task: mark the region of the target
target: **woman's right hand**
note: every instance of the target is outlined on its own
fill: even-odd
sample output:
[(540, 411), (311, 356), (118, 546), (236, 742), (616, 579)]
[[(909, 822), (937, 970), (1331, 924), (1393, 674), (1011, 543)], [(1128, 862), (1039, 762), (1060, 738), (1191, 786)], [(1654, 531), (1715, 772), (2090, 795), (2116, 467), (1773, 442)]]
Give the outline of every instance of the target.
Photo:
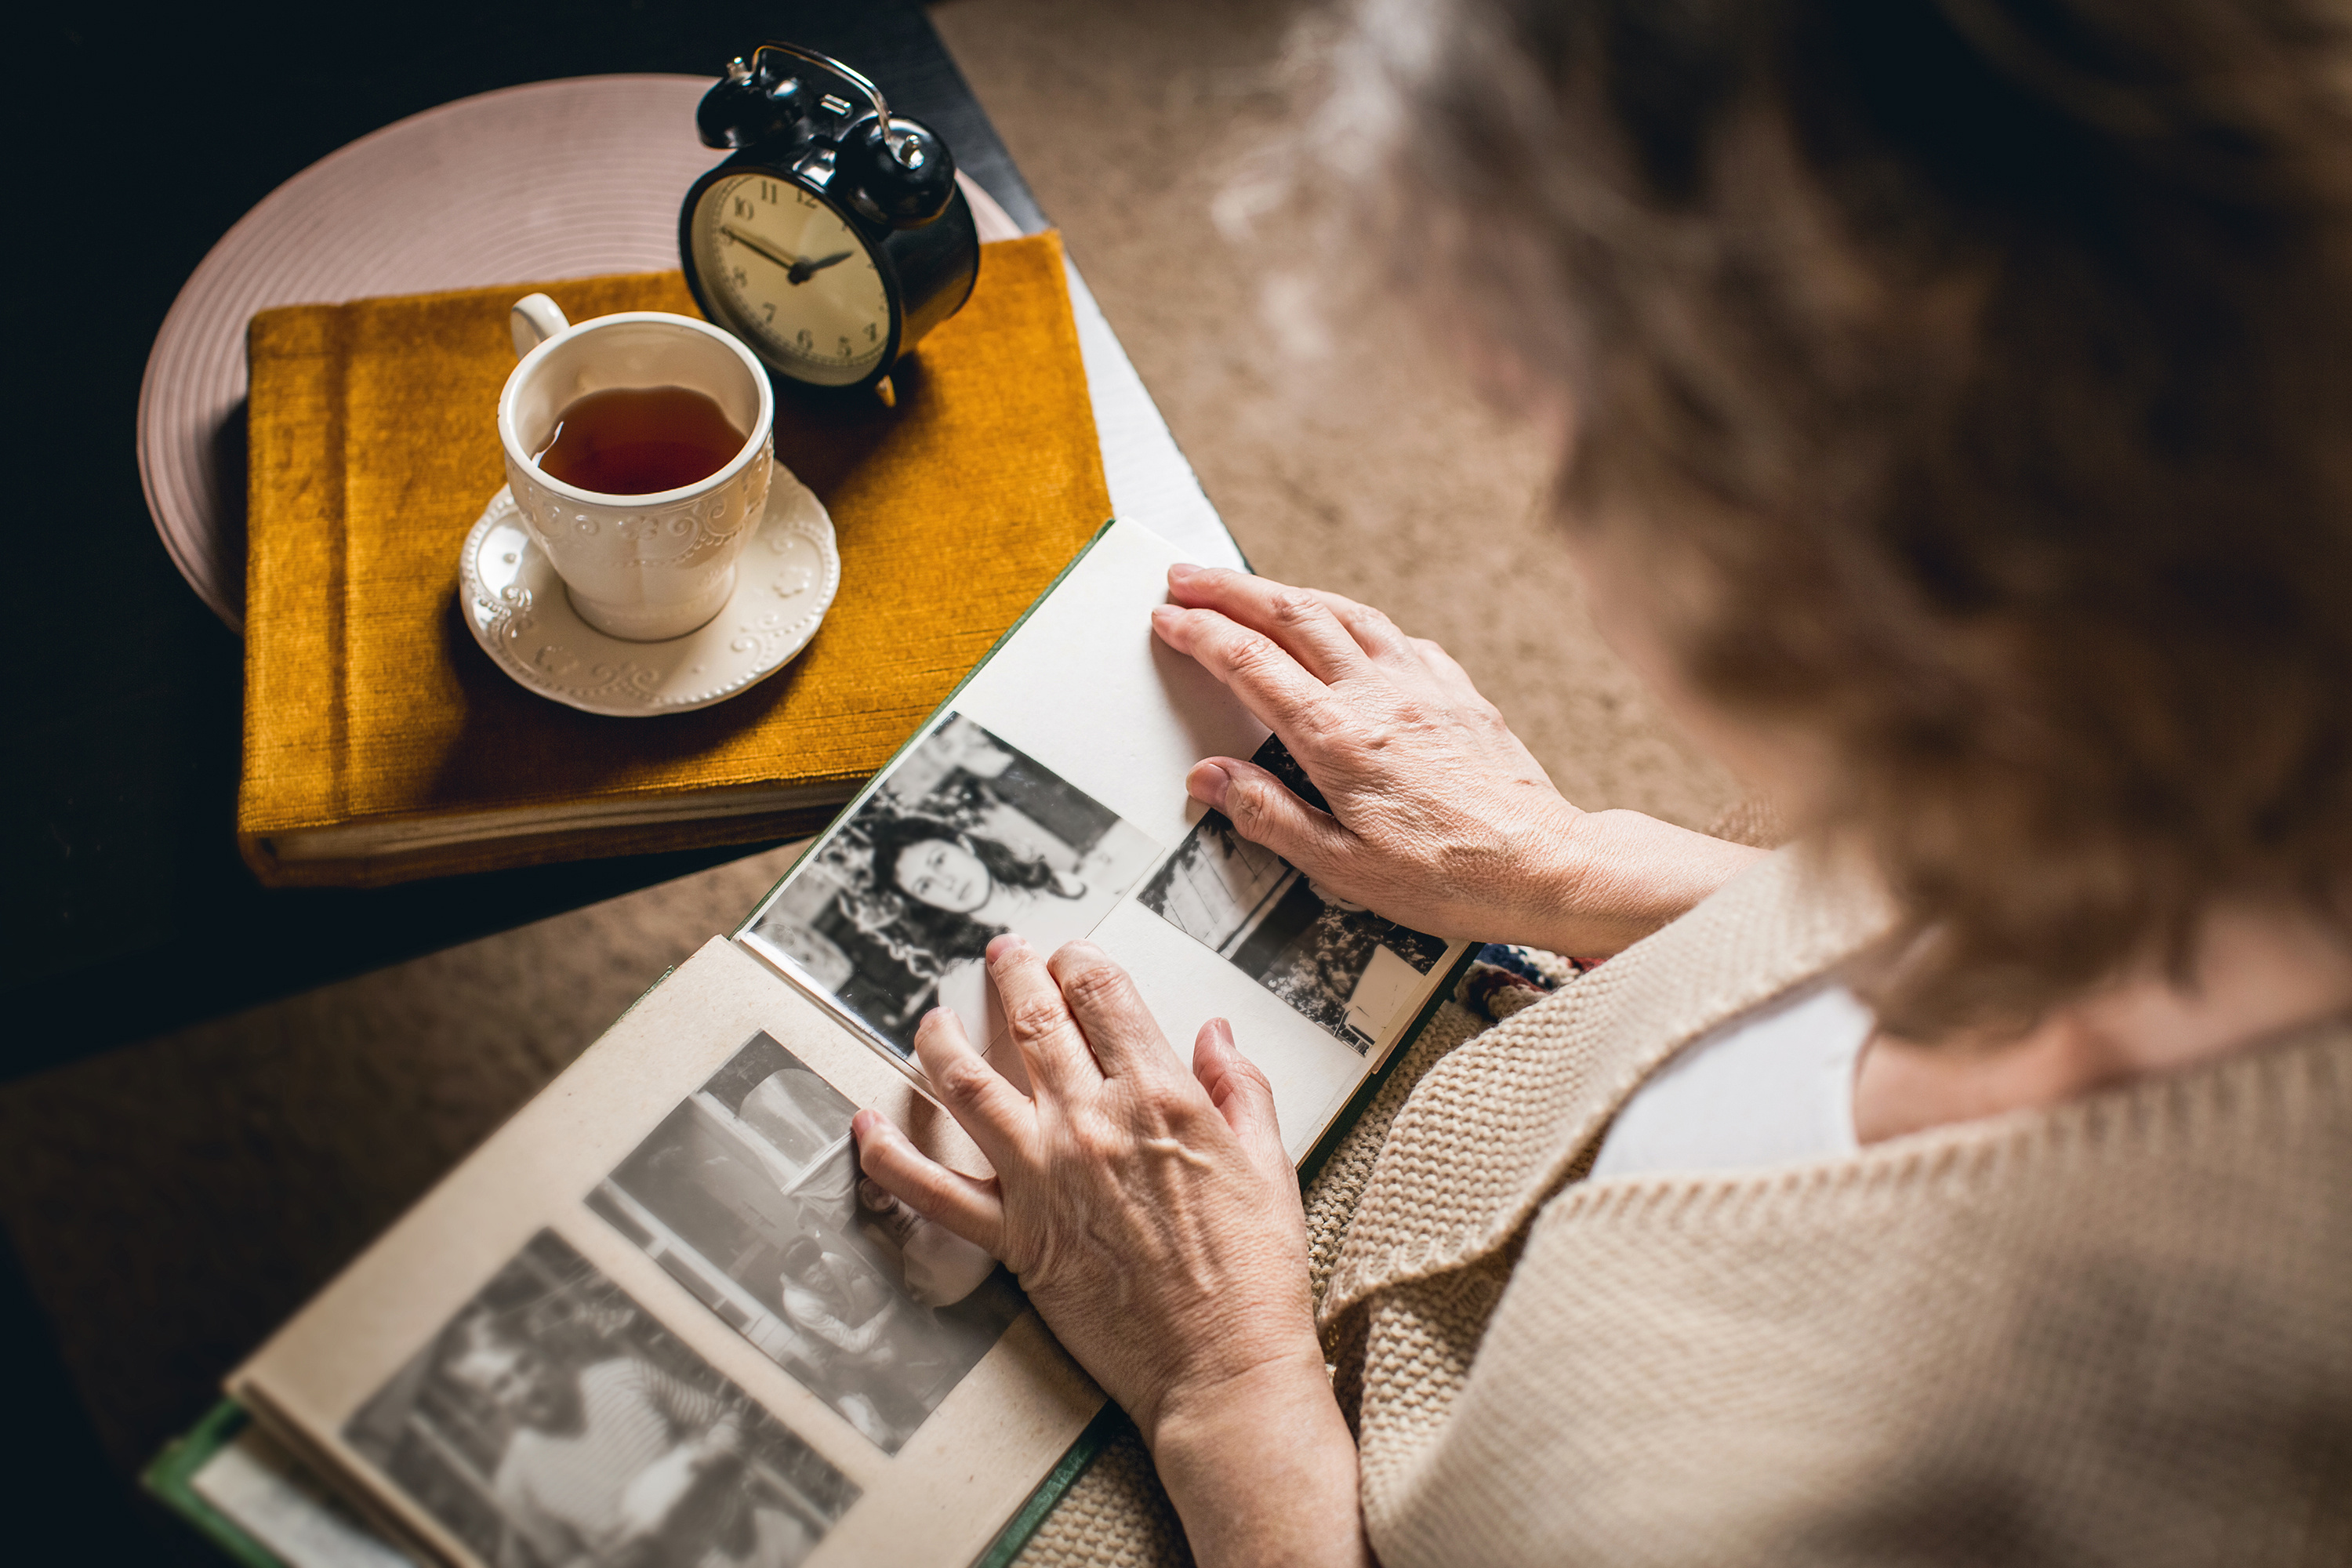
[(1196, 764), (1185, 782), (1191, 795), (1224, 813), (1243, 837), (1270, 848), (1341, 897), (1438, 937), (1521, 942), (1582, 957), (1606, 957), (1676, 917), (1751, 861), (1758, 852), (1628, 811), (1582, 812), (1567, 801), (1459, 665), (1435, 643), (1405, 636), (1381, 613), (1345, 598), (1232, 571), (1178, 566), (1169, 574), (1172, 602), (1152, 613), (1158, 636), (1214, 673), (1278, 737), (1327, 799), (1328, 813), (1302, 800), (1272, 773), (1244, 759), (1215, 757)]
[(934, 1008), (917, 1033), (917, 1051), (929, 1084), (992, 1167), (985, 1182), (938, 1163), (874, 1110), (853, 1118), (862, 1171), (903, 1204), (1003, 1259), (1057, 1339), (1135, 1419), (1202, 1565), (1363, 1565), (1356, 1448), (1332, 1391), (1312, 1317), (1306, 1226), (1295, 1168), (1280, 1134), (1270, 1081), (1240, 1053), (1222, 1019), (1201, 1027), (1188, 1070), (1125, 971), (1090, 942), (1069, 942), (1047, 959), (1008, 932), (990, 943), (990, 969), (1027, 1092), (980, 1055), (953, 1012)]

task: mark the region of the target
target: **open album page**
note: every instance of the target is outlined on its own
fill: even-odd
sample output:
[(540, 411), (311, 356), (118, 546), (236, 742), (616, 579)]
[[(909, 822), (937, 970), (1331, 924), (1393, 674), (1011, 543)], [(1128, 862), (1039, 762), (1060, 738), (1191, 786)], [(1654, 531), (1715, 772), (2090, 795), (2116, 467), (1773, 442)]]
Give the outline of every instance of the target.
[(1100, 1408), (1101, 1394), (1038, 1322), (1009, 1275), (975, 1247), (915, 1216), (858, 1174), (848, 1121), (859, 1106), (883, 1110), (943, 1162), (979, 1173), (987, 1166), (959, 1130), (870, 1046), (739, 948), (714, 936), (233, 1374), (230, 1391), (321, 1475), (352, 1478), (372, 1517), (442, 1559), (499, 1568), (582, 1563), (734, 1568), (971, 1563)]
[(1316, 805), (1322, 799), (1275, 736), (1198, 665), (1159, 643), (1148, 622), (1179, 552), (1147, 530), (1114, 522), (998, 649), (799, 861), (745, 926), (740, 940), (897, 1059), (911, 1063), (914, 1028), (932, 1006), (950, 1006), (1003, 1071), (1026, 1084), (980, 960), (999, 931), (1015, 931), (1043, 952), (1087, 936), (1125, 966), (1185, 1060), (1199, 1025), (1220, 1015), (1272, 1082), (1286, 1144), (1300, 1161), (1438, 991), (1466, 943), (1449, 943), (1339, 899), (1187, 796), (1182, 781), (1194, 762), (1216, 754), (1255, 757)]

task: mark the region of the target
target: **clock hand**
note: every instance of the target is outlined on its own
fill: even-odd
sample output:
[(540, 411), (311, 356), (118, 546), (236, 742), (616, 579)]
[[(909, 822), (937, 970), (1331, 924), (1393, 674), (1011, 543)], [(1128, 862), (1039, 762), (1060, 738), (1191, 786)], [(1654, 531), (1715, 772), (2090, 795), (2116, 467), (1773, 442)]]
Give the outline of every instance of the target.
[(817, 272), (835, 265), (848, 258), (854, 253), (843, 250), (822, 258), (803, 258), (793, 266), (788, 275), (788, 282), (796, 285), (805, 282)]
[[(776, 265), (786, 268), (789, 276), (808, 264), (803, 259), (780, 251), (730, 225), (721, 224), (721, 230), (739, 243)], [(797, 282), (800, 279), (794, 276), (792, 280)]]

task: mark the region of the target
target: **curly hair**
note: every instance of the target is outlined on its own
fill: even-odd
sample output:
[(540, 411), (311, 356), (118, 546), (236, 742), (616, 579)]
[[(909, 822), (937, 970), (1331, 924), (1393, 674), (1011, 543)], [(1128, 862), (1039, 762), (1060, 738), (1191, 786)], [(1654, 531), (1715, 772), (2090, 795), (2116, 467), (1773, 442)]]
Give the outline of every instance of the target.
[(1054, 870), (1041, 859), (1024, 858), (1007, 847), (982, 835), (969, 832), (950, 823), (918, 815), (880, 819), (869, 828), (876, 887), (887, 889), (895, 886), (897, 864), (906, 849), (919, 844), (936, 840), (950, 843), (975, 856), (996, 884), (1031, 889), (1053, 888), (1055, 881)]
[(1837, 765), (1815, 837), (1861, 846), (1885, 876), (1902, 918), (1867, 988), (1888, 1026), (1924, 1038), (1955, 1028), (2023, 1029), (2063, 997), (2147, 958), (2183, 974), (2199, 921), (2219, 899), (2296, 900), (2340, 928), (2352, 851), (2352, 16), (2331, 0), (1459, 0), (1432, 11), (1369, 0), (1354, 41), (1398, 128), (1383, 163), (1398, 198), (1444, 213), (1453, 310), (1572, 408), (1576, 432), (1559, 490), (1567, 526), (1622, 541), (1662, 585), (1667, 644), (1695, 688), (1729, 711), (1825, 740)]
[(1006, 929), (958, 911), (937, 908), (897, 889), (896, 868), (906, 848), (934, 839), (952, 843), (975, 855), (997, 884), (1025, 889), (1054, 889), (1055, 874), (1043, 860), (1025, 859), (1001, 843), (940, 819), (921, 816), (881, 816), (861, 829), (871, 856), (872, 900), (854, 900), (852, 905), (870, 910), (871, 918), (852, 917), (913, 973), (934, 981), (954, 964), (982, 959), (990, 942)]

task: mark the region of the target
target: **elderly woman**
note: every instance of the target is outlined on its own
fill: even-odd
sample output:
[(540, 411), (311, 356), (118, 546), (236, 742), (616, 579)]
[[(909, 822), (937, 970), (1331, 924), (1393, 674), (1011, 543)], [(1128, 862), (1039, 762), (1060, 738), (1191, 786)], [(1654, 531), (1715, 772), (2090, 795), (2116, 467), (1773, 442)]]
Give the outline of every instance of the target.
[(1449, 237), (1450, 297), (1522, 387), (1562, 409), (1562, 531), (1607, 637), (1694, 734), (1782, 810), (1801, 844), (1769, 858), (1627, 813), (1571, 807), (1450, 658), (1355, 603), (1219, 571), (1177, 571), (1156, 631), (1226, 682), (1289, 745), (1330, 804), (1321, 812), (1239, 759), (1200, 763), (1186, 787), (1333, 889), (1415, 928), (1606, 959), (1596, 971), (1430, 1063), (1399, 1109), (1377, 1105), (1302, 1210), (1261, 1079), (1221, 1020), (1200, 1027), (1189, 1075), (1117, 967), (1081, 943), (1047, 957), (1002, 936), (988, 954), (1034, 1088), (1019, 1095), (937, 1014), (919, 1039), (929, 1075), (995, 1167), (985, 1184), (933, 1166), (870, 1112), (858, 1120), (866, 1172), (1010, 1264), (1060, 1338), (1133, 1416), (1196, 1554), (1205, 1563), (2313, 1562), (2352, 1557), (2352, 14), (2319, 0), (1461, 0), (1370, 15), (1361, 26), (1398, 130), (1381, 186)]

